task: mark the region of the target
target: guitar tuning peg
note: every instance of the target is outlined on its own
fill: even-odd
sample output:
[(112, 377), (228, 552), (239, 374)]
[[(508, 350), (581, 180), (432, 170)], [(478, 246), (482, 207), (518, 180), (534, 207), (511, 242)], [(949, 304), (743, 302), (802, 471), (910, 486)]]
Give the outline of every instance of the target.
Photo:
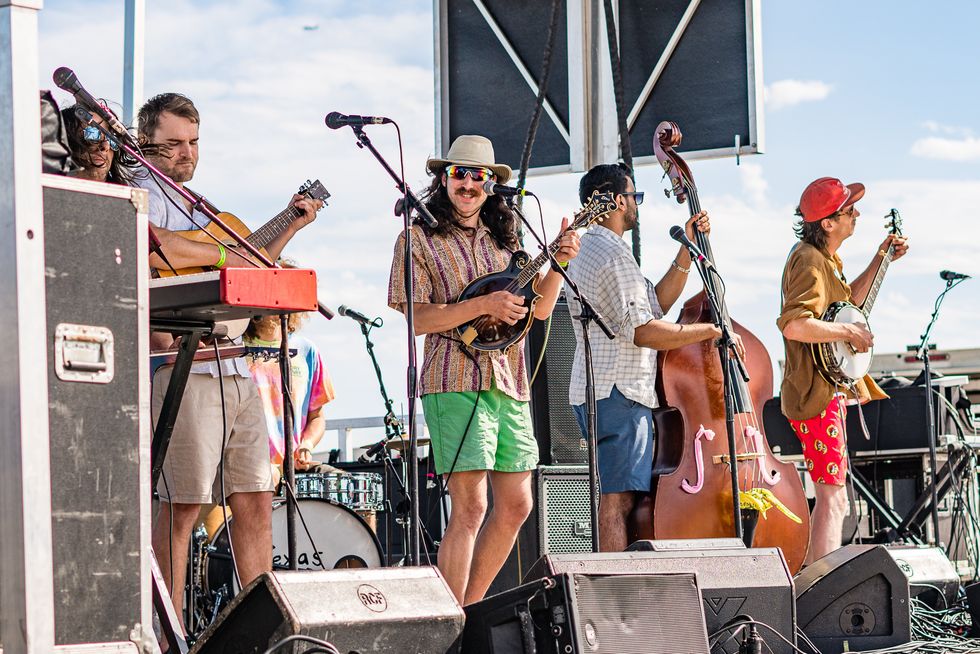
[(670, 190), (666, 189), (662, 189), (664, 194), (666, 198), (670, 198), (671, 192)]

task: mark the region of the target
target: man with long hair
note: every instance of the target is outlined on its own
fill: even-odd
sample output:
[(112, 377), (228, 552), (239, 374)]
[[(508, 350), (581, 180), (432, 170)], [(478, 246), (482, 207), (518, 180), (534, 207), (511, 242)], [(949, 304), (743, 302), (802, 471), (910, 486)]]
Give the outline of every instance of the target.
[(886, 237), (868, 267), (849, 284), (843, 272), (843, 264), (837, 252), (843, 242), (854, 233), (859, 212), (856, 205), (866, 191), (861, 183), (845, 185), (838, 179), (826, 176), (809, 184), (802, 194), (797, 213), (800, 218), (793, 229), (800, 241), (793, 249), (785, 265), (782, 278), (782, 308), (777, 324), (783, 336), (786, 356), (781, 389), (781, 408), (802, 443), (806, 466), (815, 485), (816, 501), (811, 518), (811, 538), (806, 563), (811, 563), (840, 547), (847, 500), (844, 484), (847, 470), (847, 442), (845, 430), (846, 403), (875, 400), (887, 397), (869, 376), (857, 381), (852, 388), (836, 386), (820, 375), (810, 354), (810, 343), (848, 342), (856, 352), (867, 352), (873, 343), (873, 336), (864, 323), (830, 323), (820, 319), (833, 302), (844, 301), (863, 304), (882, 258), (890, 245), (895, 244), (894, 261), (908, 251), (907, 238), (893, 235)]
[[(433, 228), (418, 224), (411, 229), (414, 272), (414, 312), (416, 333), (426, 335), (421, 375), (420, 391), (437, 473), (443, 476), (452, 500), (452, 512), (439, 550), (438, 566), (461, 604), (480, 601), (510, 552), (520, 528), (532, 509), (531, 474), (539, 459), (530, 419), (528, 382), (522, 342), (501, 351), (484, 352), (466, 346), (455, 335), (455, 328), (486, 314), (511, 326), (525, 318), (530, 310), (523, 297), (503, 290), (457, 302), (460, 292), (475, 278), (507, 268), (511, 254), (520, 247), (517, 231), (517, 217), (500, 196), (487, 196), (482, 186), (488, 179), (505, 184), (513, 173), (508, 166), (496, 163), (491, 142), (482, 136), (462, 135), (455, 140), (445, 158), (428, 159), (427, 168), (433, 178), (424, 202), (439, 224)], [(409, 299), (404, 294), (404, 250), (406, 233), (400, 234), (395, 248), (388, 293), (389, 306), (405, 313)], [(551, 269), (536, 285), (541, 297), (533, 307), (533, 318), (544, 319), (552, 313), (561, 285), (561, 276)], [(562, 224), (563, 237), (554, 259), (565, 264), (577, 254), (579, 242), (576, 232), (567, 230), (567, 218)], [(493, 509), (487, 517), (488, 483), (493, 494)]]

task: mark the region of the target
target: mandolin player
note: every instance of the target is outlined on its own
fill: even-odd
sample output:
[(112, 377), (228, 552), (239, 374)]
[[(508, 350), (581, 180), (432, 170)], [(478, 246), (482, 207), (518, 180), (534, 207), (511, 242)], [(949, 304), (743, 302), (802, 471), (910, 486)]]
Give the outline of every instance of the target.
[(810, 183), (802, 194), (797, 212), (800, 219), (793, 228), (800, 241), (790, 253), (782, 275), (782, 308), (777, 324), (784, 338), (785, 364), (781, 390), (781, 408), (802, 444), (806, 466), (816, 489), (816, 502), (811, 519), (811, 538), (806, 564), (811, 563), (840, 547), (847, 500), (844, 484), (847, 470), (847, 441), (845, 431), (846, 404), (882, 399), (887, 396), (867, 374), (849, 388), (830, 382), (820, 373), (810, 353), (810, 343), (846, 342), (857, 352), (867, 352), (873, 343), (873, 336), (864, 323), (832, 323), (820, 319), (833, 302), (849, 302), (861, 306), (868, 295), (877, 270), (887, 251), (893, 248), (892, 261), (901, 257), (908, 251), (907, 238), (892, 234), (887, 237), (864, 272), (848, 284), (837, 249), (854, 233), (859, 212), (856, 205), (865, 193), (865, 185), (858, 183), (844, 185), (838, 178), (824, 177)]
[[(434, 229), (422, 224), (412, 227), (415, 330), (425, 336), (420, 392), (437, 473), (444, 476), (453, 506), (439, 552), (438, 566), (458, 600), (464, 605), (481, 600), (511, 551), (520, 528), (532, 509), (531, 472), (538, 463), (538, 445), (533, 435), (529, 407), (530, 397), (523, 342), (502, 350), (480, 351), (465, 346), (453, 330), (485, 314), (512, 326), (532, 312), (536, 319), (547, 319), (555, 305), (562, 279), (552, 270), (538, 280), (536, 289), (541, 298), (530, 308), (523, 297), (504, 289), (456, 302), (462, 290), (475, 278), (507, 268), (512, 253), (519, 248), (516, 215), (499, 195), (488, 196), (483, 187), (487, 181), (506, 183), (513, 173), (508, 166), (496, 163), (492, 143), (483, 136), (461, 135), (453, 142), (445, 158), (432, 158), (426, 163), (433, 180), (423, 200), (438, 224)], [(404, 287), (404, 248), (406, 235), (403, 231), (395, 247), (388, 293), (389, 306), (404, 313), (408, 300)], [(577, 255), (580, 237), (572, 230), (563, 233), (554, 257), (562, 265)], [(493, 493), (493, 508), (485, 522), (488, 482)]]

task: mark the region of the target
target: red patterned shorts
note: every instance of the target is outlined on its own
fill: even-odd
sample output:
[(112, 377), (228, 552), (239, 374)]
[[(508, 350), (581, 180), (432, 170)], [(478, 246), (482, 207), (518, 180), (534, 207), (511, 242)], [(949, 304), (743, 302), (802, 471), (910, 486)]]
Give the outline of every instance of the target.
[(801, 421), (788, 420), (802, 444), (806, 467), (813, 481), (820, 484), (844, 485), (847, 467), (846, 433), (845, 428), (846, 409), (843, 395), (838, 394), (833, 397), (828, 405), (818, 416)]

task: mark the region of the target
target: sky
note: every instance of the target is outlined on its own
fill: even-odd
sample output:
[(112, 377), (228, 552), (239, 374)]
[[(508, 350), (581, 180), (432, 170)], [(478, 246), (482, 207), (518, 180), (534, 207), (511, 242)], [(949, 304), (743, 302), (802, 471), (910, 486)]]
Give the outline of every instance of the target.
[[(944, 2), (943, 20), (925, 19), (921, 2), (887, 0), (799, 2), (762, 0), (765, 154), (692, 163), (703, 207), (710, 212), (715, 263), (727, 281), (730, 314), (762, 339), (774, 362), (783, 356), (776, 324), (781, 266), (794, 240), (791, 222), (801, 191), (814, 178), (830, 175), (867, 185), (857, 232), (839, 251), (851, 278), (865, 268), (884, 236), (882, 218), (893, 206), (901, 211), (911, 253), (890, 268), (872, 317), (877, 352), (898, 352), (919, 340), (943, 285), (938, 271), (948, 269), (980, 277), (980, 68), (975, 26), (980, 24), (980, 4), (967, 0)], [(434, 154), (433, 4), (425, 1), (257, 0), (220, 1), (147, 2), (145, 96), (177, 90), (192, 98), (202, 114), (199, 167), (191, 186), (256, 228), (281, 210), (294, 190), (307, 179), (321, 179), (332, 194), (328, 207), (286, 247), (285, 255), (317, 271), (321, 302), (335, 308), (343, 303), (385, 323), (370, 335), (397, 413), (405, 408), (407, 330), (402, 316), (387, 307), (387, 283), (393, 245), (402, 224), (391, 212), (398, 195), (391, 180), (368, 152), (358, 149), (350, 130), (329, 131), (322, 122), (328, 111), (392, 117), (402, 126), (407, 182), (418, 191), (427, 185), (423, 162)], [(92, 94), (119, 102), (122, 93), (123, 3), (116, 0), (46, 0), (39, 15), (41, 88), (51, 88), (51, 72), (69, 65)], [(327, 407), (327, 419), (380, 416), (385, 410), (358, 324), (339, 316), (330, 322), (314, 315), (303, 332), (320, 347), (337, 389), (337, 399)], [(636, 187), (649, 193), (641, 211), (644, 274), (657, 281), (677, 251), (666, 230), (687, 218), (687, 208), (662, 198), (659, 168), (639, 167)], [(942, 349), (980, 347), (980, 278), (956, 288), (946, 299), (932, 339)], [(562, 217), (576, 211), (579, 172), (531, 178), (529, 184), (543, 201), (547, 231), (553, 235)], [(393, 165), (399, 160), (394, 129), (372, 128), (371, 140)], [(383, 435), (358, 432), (356, 441), (373, 442)], [(693, 295), (701, 285), (692, 277), (682, 297)]]

